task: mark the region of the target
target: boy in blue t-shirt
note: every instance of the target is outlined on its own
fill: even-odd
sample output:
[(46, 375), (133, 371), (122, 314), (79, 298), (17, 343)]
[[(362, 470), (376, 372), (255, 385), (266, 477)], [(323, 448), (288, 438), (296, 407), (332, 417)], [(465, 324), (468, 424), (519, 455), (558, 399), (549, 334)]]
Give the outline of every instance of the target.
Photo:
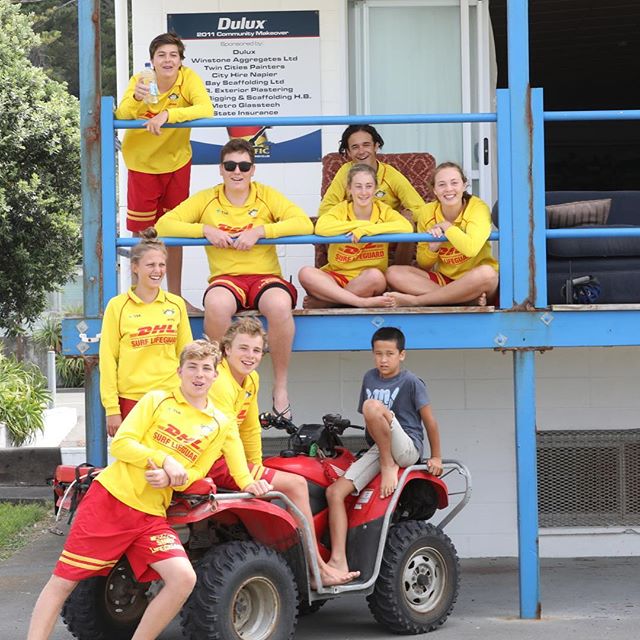
[(431, 456), (427, 461), (428, 470), (435, 476), (442, 474), (442, 465), (438, 424), (432, 413), (428, 394), (424, 382), (408, 370), (400, 369), (405, 356), (405, 336), (398, 328), (384, 327), (375, 332), (371, 341), (375, 364), (375, 368), (366, 372), (363, 380), (358, 409), (364, 416), (367, 440), (371, 447), (365, 454), (350, 466), (346, 473), (327, 489), (331, 543), (331, 557), (328, 564), (345, 572), (349, 570), (346, 558), (346, 541), (348, 521), (344, 499), (353, 492), (362, 490), (377, 474), (381, 473), (380, 498), (387, 498), (393, 494), (397, 485), (399, 468), (415, 464), (421, 459), (423, 448), (423, 424), (426, 429)]

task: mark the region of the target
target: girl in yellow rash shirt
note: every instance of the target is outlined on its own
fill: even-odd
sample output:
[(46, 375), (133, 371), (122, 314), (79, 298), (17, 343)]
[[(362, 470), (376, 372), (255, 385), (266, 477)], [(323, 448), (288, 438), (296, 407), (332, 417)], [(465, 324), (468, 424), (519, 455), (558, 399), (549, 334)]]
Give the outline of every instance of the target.
[(400, 306), (424, 306), (474, 303), (481, 306), (493, 303), (498, 287), (498, 264), (492, 254), (489, 239), (491, 228), (491, 218), (489, 208), (482, 200), (465, 192), (468, 182), (460, 166), (451, 162), (444, 162), (434, 170), (432, 187), (438, 201), (424, 205), (418, 212), (418, 232), (429, 233), (437, 238), (447, 238), (444, 242), (419, 242), (417, 257), (419, 266), (391, 266), (386, 273), (387, 281), (392, 292), (388, 294)]
[(367, 164), (356, 164), (348, 171), (347, 186), (348, 200), (337, 205), (318, 219), (315, 230), (316, 234), (326, 236), (346, 234), (352, 238), (352, 243), (330, 245), (328, 256), (329, 262), (323, 268), (303, 267), (299, 273), (299, 279), (309, 296), (305, 302), (305, 307), (345, 305), (356, 307), (387, 307), (396, 304), (393, 299), (383, 294), (386, 289), (385, 271), (388, 265), (388, 243), (359, 243), (360, 237), (386, 233), (412, 233), (412, 224), (400, 214), (382, 202), (375, 200), (377, 182), (375, 170)]
[(109, 436), (114, 436), (124, 418), (146, 392), (153, 390), (170, 390), (179, 384), (178, 374), (179, 356), (184, 346), (193, 340), (184, 300), (180, 297), (162, 290), (160, 285), (167, 269), (167, 251), (164, 243), (157, 239), (157, 232), (153, 227), (142, 232), (141, 242), (131, 250), (131, 269), (138, 279), (137, 285), (110, 300), (105, 310), (102, 326), (99, 353), (100, 383), (101, 398), (107, 417), (107, 432)]

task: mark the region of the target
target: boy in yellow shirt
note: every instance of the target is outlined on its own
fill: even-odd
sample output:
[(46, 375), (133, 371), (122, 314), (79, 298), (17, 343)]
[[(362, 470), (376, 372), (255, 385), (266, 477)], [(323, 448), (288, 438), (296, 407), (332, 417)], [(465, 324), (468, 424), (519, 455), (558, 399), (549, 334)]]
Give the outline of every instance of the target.
[[(132, 77), (115, 114), (118, 119), (146, 119), (144, 129), (127, 129), (124, 138), (122, 151), (128, 171), (127, 204), (127, 228), (136, 236), (146, 228), (153, 225), (157, 219), (189, 196), (192, 151), (190, 143), (191, 128), (162, 128), (165, 123), (177, 123), (213, 116), (214, 109), (204, 83), (194, 70), (182, 64), (185, 47), (180, 38), (171, 32), (157, 35), (150, 43), (149, 54), (156, 76), (159, 95), (156, 104), (148, 104), (149, 87), (137, 74)], [(182, 247), (169, 247), (168, 291), (181, 296)], [(192, 312), (196, 310), (188, 303), (187, 308)]]
[(162, 217), (156, 224), (159, 235), (194, 238), (206, 238), (210, 244), (206, 249), (210, 270), (209, 286), (204, 294), (204, 331), (210, 337), (219, 341), (231, 323), (234, 314), (243, 309), (257, 309), (266, 317), (274, 377), (272, 394), (274, 412), (290, 418), (290, 407), (287, 388), (289, 363), (295, 328), (291, 310), (296, 306), (297, 292), (293, 285), (283, 279), (275, 245), (256, 244), (260, 238), (275, 238), (313, 233), (313, 224), (304, 211), (271, 187), (252, 181), (255, 170), (253, 146), (244, 139), (232, 139), (222, 148), (220, 170), (224, 183), (199, 192)]
[[(63, 604), (80, 580), (108, 574), (125, 553), (137, 579), (143, 582), (161, 578), (165, 585), (150, 603), (141, 619), (133, 639), (156, 638), (178, 612), (195, 585), (195, 574), (177, 535), (167, 523), (166, 514), (174, 490), (182, 490), (204, 475), (221, 453), (228, 440), (238, 439), (236, 428), (208, 399), (209, 390), (215, 378), (220, 355), (217, 346), (203, 339), (187, 344), (181, 355), (179, 368), (180, 386), (171, 391), (151, 391), (143, 397), (123, 422), (112, 443), (111, 452), (116, 460), (98, 475), (80, 505), (61, 555), (50, 579), (40, 595), (33, 612), (27, 640), (46, 640), (50, 635)], [(262, 495), (272, 488), (264, 481), (255, 482), (249, 474), (243, 457), (230, 457), (227, 461), (237, 483), (255, 495)]]
[[(257, 481), (262, 479), (290, 498), (303, 514), (310, 528), (315, 544), (321, 579), (323, 586), (343, 584), (357, 577), (357, 572), (342, 572), (328, 565), (318, 551), (313, 517), (306, 480), (299, 475), (262, 466), (262, 444), (258, 405), (259, 378), (257, 370), (266, 346), (266, 335), (261, 323), (256, 318), (242, 318), (231, 325), (222, 340), (223, 359), (219, 367), (219, 375), (211, 389), (210, 394), (218, 408), (231, 418), (235, 418), (251, 475)], [(229, 464), (229, 458), (225, 451), (225, 457), (217, 460), (208, 474), (214, 481), (216, 485), (227, 489), (238, 490), (239, 486), (234, 480)]]

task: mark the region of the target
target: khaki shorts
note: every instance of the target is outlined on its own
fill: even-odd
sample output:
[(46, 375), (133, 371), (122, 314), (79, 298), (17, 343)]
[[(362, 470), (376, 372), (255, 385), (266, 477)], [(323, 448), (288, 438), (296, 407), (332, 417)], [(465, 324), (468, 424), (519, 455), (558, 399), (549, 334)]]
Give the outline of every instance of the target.
[[(349, 467), (343, 477), (353, 482), (357, 492), (361, 491), (380, 471), (379, 447), (375, 444)], [(391, 430), (391, 453), (396, 463), (401, 467), (407, 467), (417, 463), (420, 458), (420, 453), (412, 440), (402, 427), (394, 416), (390, 426)]]

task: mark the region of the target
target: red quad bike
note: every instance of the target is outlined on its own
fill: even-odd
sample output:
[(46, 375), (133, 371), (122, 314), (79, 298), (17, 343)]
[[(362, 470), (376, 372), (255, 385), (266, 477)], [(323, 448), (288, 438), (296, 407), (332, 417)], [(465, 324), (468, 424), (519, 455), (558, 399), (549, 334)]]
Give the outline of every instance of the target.
[[(380, 477), (375, 478), (358, 496), (348, 497), (349, 528), (347, 544), (349, 566), (361, 571), (360, 579), (346, 585), (311, 589), (311, 584), (321, 585), (310, 529), (295, 506), (281, 492), (271, 492), (262, 498), (217, 490), (208, 478), (197, 482), (182, 493), (176, 493), (167, 514), (170, 525), (178, 532), (199, 577), (195, 588), (180, 614), (184, 635), (191, 640), (289, 640), (294, 634), (297, 616), (315, 612), (329, 599), (355, 593), (366, 595), (371, 612), (383, 627), (397, 634), (421, 634), (435, 629), (446, 621), (456, 601), (459, 587), (459, 565), (454, 545), (441, 529), (469, 502), (472, 482), (467, 468), (457, 461), (445, 461), (445, 476), (451, 476), (462, 489), (450, 494), (443, 480), (428, 473), (425, 463), (402, 469), (394, 496), (384, 500), (379, 498)], [(264, 413), (261, 417), (262, 427), (282, 429), (289, 433), (288, 449), (264, 461), (265, 466), (299, 474), (307, 479), (316, 532), (323, 557), (329, 558), (328, 516), (325, 489), (350, 466), (356, 457), (342, 445), (340, 436), (351, 424), (337, 415), (324, 415), (322, 424), (307, 424), (296, 427), (291, 421)], [(124, 557), (109, 575), (81, 582), (65, 603), (62, 616), (71, 633), (80, 640), (129, 640), (150, 599), (156, 594), (162, 583), (138, 583)], [(54, 484), (58, 507), (68, 508), (71, 502), (77, 504), (97, 470), (64, 466), (57, 468)], [(427, 521), (439, 510), (448, 507), (449, 495), (456, 495), (457, 503), (436, 526)], [(294, 514), (304, 523), (298, 526)]]

